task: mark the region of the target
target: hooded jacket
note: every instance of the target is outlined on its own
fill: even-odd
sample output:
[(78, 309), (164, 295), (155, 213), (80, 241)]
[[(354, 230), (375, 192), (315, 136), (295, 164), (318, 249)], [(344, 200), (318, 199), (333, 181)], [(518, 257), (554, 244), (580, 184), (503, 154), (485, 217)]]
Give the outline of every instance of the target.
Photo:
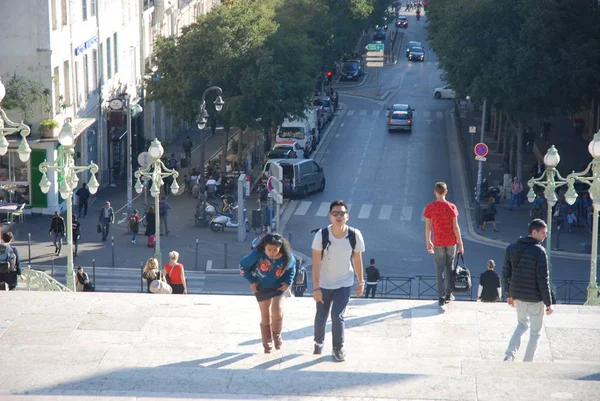
[(507, 296), (521, 301), (532, 302), (538, 302), (543, 301), (546, 306), (551, 306), (551, 292), (549, 282), (549, 276), (546, 252), (536, 239), (529, 236), (524, 238), (523, 237), (509, 245), (506, 250), (503, 271), (503, 285)]

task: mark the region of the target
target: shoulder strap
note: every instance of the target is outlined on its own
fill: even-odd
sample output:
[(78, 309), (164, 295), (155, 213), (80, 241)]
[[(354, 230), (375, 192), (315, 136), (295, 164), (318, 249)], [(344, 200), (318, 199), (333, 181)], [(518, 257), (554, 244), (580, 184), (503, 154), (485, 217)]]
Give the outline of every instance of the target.
[(355, 250), (356, 244), (356, 233), (354, 228), (350, 227), (348, 227), (348, 238), (353, 251)]
[(329, 246), (330, 245), (329, 236), (329, 232), (328, 227), (326, 227), (321, 229), (322, 243), (322, 259), (326, 250)]

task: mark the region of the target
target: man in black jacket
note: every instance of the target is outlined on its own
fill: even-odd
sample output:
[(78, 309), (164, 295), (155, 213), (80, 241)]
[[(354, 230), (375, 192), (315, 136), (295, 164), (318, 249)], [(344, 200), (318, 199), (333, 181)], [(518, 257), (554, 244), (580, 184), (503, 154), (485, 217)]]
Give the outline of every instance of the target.
[(60, 215), (58, 211), (53, 214), (54, 215), (51, 221), (51, 225), (49, 231), (49, 235), (54, 234), (53, 241), (55, 248), (55, 254), (60, 256), (62, 247), (62, 241), (65, 234), (65, 224), (64, 219)]
[(371, 258), (369, 267), (366, 268), (366, 272), (367, 276), (365, 298), (368, 298), (370, 291), (371, 293), (371, 298), (375, 298), (377, 287), (378, 282), (381, 278), (379, 270), (375, 266), (375, 259)]
[(87, 183), (82, 183), (82, 186), (76, 192), (78, 199), (78, 216), (81, 217), (83, 212), (83, 217), (87, 217), (88, 207), (88, 201), (91, 195), (91, 194), (87, 187)]
[(517, 309), (518, 324), (511, 338), (505, 354), (504, 361), (513, 361), (520, 346), (522, 336), (528, 329), (531, 322), (530, 337), (523, 361), (528, 362), (533, 361), (543, 324), (544, 312), (549, 315), (554, 311), (551, 302), (551, 293), (549, 281), (549, 274), (545, 249), (540, 245), (547, 236), (547, 225), (542, 219), (533, 219), (529, 225), (529, 235), (510, 244), (506, 249), (503, 273), (503, 282), (507, 297), (508, 304)]

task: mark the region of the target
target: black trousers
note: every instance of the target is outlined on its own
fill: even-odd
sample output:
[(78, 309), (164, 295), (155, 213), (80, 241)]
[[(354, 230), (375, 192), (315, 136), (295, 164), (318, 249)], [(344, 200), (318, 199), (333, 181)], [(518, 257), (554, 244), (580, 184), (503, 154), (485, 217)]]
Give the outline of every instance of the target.
[(370, 291), (372, 295), (371, 298), (375, 298), (375, 296), (377, 288), (377, 284), (366, 284), (365, 298), (368, 298)]
[(78, 216), (81, 217), (82, 215), (82, 209), (84, 213), (83, 216), (87, 216), (88, 208), (88, 201), (86, 200), (84, 201), (79, 201), (78, 206)]

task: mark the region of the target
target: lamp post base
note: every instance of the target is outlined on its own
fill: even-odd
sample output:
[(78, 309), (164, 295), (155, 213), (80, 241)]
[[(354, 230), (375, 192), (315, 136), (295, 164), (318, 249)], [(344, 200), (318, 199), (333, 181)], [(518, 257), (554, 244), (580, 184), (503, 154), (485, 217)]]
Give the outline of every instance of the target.
[(600, 306), (600, 295), (598, 291), (599, 289), (597, 285), (593, 286), (588, 286), (587, 291), (587, 299), (584, 305), (593, 306)]

